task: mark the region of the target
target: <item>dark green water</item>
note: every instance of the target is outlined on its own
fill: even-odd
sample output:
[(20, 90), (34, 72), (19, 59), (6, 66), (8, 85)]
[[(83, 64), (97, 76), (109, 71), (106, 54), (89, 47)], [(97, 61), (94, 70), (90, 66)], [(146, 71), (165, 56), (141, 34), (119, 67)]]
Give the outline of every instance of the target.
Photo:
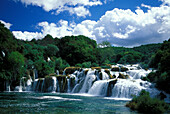
[(12, 92), (9, 92), (5, 93), (0, 93), (0, 113), (26, 113), (51, 113), (64, 114), (66, 113), (77, 114), (81, 113), (86, 114), (101, 114), (108, 113), (112, 114), (116, 113), (117, 114), (121, 113), (128, 114), (135, 113), (128, 108), (123, 105), (125, 105), (127, 101), (121, 101), (110, 99), (106, 99), (102, 97), (82, 96), (77, 95), (73, 95), (57, 93), (22, 93), (16, 92), (18, 93)]

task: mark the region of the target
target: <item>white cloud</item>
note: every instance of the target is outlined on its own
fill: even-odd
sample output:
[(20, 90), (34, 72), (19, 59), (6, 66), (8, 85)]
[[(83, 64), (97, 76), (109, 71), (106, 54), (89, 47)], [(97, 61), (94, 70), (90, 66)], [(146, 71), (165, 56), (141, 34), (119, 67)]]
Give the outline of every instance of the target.
[(167, 5), (166, 4), (170, 5), (170, 0), (159, 0), (163, 2), (163, 5)]
[[(86, 15), (90, 15), (89, 10), (88, 11), (87, 7), (90, 6), (102, 5), (102, 2), (99, 0), (18, 0), (16, 1), (20, 1), (26, 5), (30, 5), (42, 7), (44, 10), (48, 12), (51, 11), (55, 10), (57, 13), (57, 14), (64, 11), (68, 11), (72, 14), (76, 14), (77, 16), (81, 16), (85, 17)], [(86, 8), (84, 7), (85, 5), (86, 7)]]
[(64, 11), (68, 11), (71, 15), (76, 14), (77, 16), (82, 17), (91, 16), (90, 11), (88, 9), (83, 6), (79, 6), (74, 8), (70, 7), (66, 7), (60, 8), (56, 11), (56, 14), (58, 14)]
[(23, 31), (25, 32), (19, 31), (14, 31), (12, 32), (17, 39), (20, 39), (29, 41), (33, 39), (33, 38), (38, 39), (40, 39), (44, 36), (40, 33), (36, 32), (31, 32)]
[(10, 29), (10, 28), (12, 25), (13, 24), (5, 22), (2, 20), (0, 20), (0, 22), (4, 24), (6, 28)]
[(126, 46), (130, 47), (140, 45), (142, 44), (155, 43), (161, 42), (168, 39), (170, 36), (170, 5), (167, 4), (168, 2), (164, 0), (163, 4), (158, 7), (149, 7), (146, 5), (140, 5), (143, 7), (148, 7), (148, 8), (147, 12), (144, 12), (141, 8), (137, 8), (134, 13), (129, 9), (125, 10), (116, 8), (110, 11), (108, 11), (97, 21), (85, 20), (78, 24), (73, 23), (69, 23), (69, 22), (64, 20), (60, 20), (57, 24), (53, 23), (43, 22), (39, 23), (38, 26), (41, 27), (41, 33), (36, 33), (37, 36), (41, 36), (42, 34), (43, 38), (46, 34), (50, 34), (54, 37), (61, 37), (69, 35), (69, 36), (74, 35), (84, 35), (96, 40), (99, 43), (106, 40), (112, 43), (113, 45), (118, 46)]

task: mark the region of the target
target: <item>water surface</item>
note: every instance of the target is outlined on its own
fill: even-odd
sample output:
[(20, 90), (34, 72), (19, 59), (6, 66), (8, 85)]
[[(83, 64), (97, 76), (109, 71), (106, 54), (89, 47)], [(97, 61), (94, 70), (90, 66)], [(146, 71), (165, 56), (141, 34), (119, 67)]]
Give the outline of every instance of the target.
[(132, 111), (128, 108), (123, 105), (125, 105), (127, 101), (117, 100), (102, 97), (98, 97), (82, 95), (67, 94), (57, 93), (42, 93), (22, 92), (7, 92), (5, 93), (0, 93), (0, 113), (55, 113), (60, 114), (69, 113), (74, 114), (78, 113), (89, 114), (99, 114), (108, 113), (112, 114), (117, 113), (115, 114), (123, 113), (128, 114), (135, 113), (137, 112)]

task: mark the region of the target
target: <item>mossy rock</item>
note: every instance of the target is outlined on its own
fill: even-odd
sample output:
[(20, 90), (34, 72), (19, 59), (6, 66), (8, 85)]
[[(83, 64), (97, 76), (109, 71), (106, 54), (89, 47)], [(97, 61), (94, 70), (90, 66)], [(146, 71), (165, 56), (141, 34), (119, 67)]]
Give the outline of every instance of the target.
[(130, 75), (125, 75), (120, 73), (119, 74), (118, 78), (125, 79), (131, 78), (128, 76)]
[(38, 78), (38, 80), (44, 80), (44, 78)]
[(112, 68), (112, 65), (110, 64), (107, 64), (105, 65), (109, 67)]
[(102, 80), (103, 74), (102, 76), (102, 72), (99, 72), (99, 79)]
[(110, 79), (112, 79), (116, 78), (116, 75), (109, 75), (110, 77)]
[(104, 72), (108, 74), (111, 80), (112, 78), (113, 80), (113, 76), (110, 74), (110, 70), (109, 69), (105, 69)]
[(107, 96), (111, 96), (113, 91), (112, 90), (117, 82), (117, 79), (113, 80), (112, 79), (109, 83), (107, 92)]
[(114, 67), (110, 69), (112, 70), (110, 71), (119, 71), (119, 67)]
[(50, 74), (48, 75), (50, 76), (56, 76), (56, 73), (52, 73)]
[(86, 76), (89, 70), (87, 68), (85, 71), (84, 69), (84, 73)]
[(122, 72), (124, 72), (128, 71), (128, 68), (124, 67), (121, 67), (120, 70)]
[(106, 69), (103, 71), (109, 75), (110, 74), (110, 70), (108, 69)]
[(68, 76), (64, 75), (48, 75), (46, 76), (45, 77), (45, 78), (49, 78), (56, 77), (69, 77), (69, 74)]
[(64, 70), (66, 75), (71, 74), (73, 74), (76, 70), (80, 70), (80, 67), (66, 67)]
[(91, 67), (92, 70), (96, 69), (97, 70), (101, 70), (101, 67)]

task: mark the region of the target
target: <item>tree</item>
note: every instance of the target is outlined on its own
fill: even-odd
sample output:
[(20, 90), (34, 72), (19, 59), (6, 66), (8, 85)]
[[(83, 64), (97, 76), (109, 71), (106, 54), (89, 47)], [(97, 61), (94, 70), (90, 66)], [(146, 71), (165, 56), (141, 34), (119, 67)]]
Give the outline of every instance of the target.
[(105, 47), (111, 47), (111, 43), (107, 41), (102, 41), (102, 42), (98, 44), (98, 47), (104, 48)]
[(11, 52), (8, 57), (8, 60), (10, 68), (9, 71), (6, 72), (11, 72), (7, 74), (12, 74), (8, 76), (10, 77), (8, 78), (10, 82), (16, 81), (17, 83), (19, 81), (22, 76), (24, 76), (25, 71), (25, 67), (24, 66), (25, 62), (24, 59), (25, 59), (23, 55), (20, 53), (16, 51), (15, 52)]
[(46, 55), (49, 57), (56, 56), (59, 51), (59, 48), (56, 46), (52, 44), (48, 44), (45, 50), (46, 50)]
[(88, 61), (95, 62), (96, 60), (95, 51), (97, 47), (96, 41), (93, 40), (84, 36), (80, 36), (82, 35), (78, 36), (67, 36), (61, 39), (59, 45), (60, 52), (62, 59), (66, 60), (70, 65), (74, 65), (78, 63), (82, 63)]

